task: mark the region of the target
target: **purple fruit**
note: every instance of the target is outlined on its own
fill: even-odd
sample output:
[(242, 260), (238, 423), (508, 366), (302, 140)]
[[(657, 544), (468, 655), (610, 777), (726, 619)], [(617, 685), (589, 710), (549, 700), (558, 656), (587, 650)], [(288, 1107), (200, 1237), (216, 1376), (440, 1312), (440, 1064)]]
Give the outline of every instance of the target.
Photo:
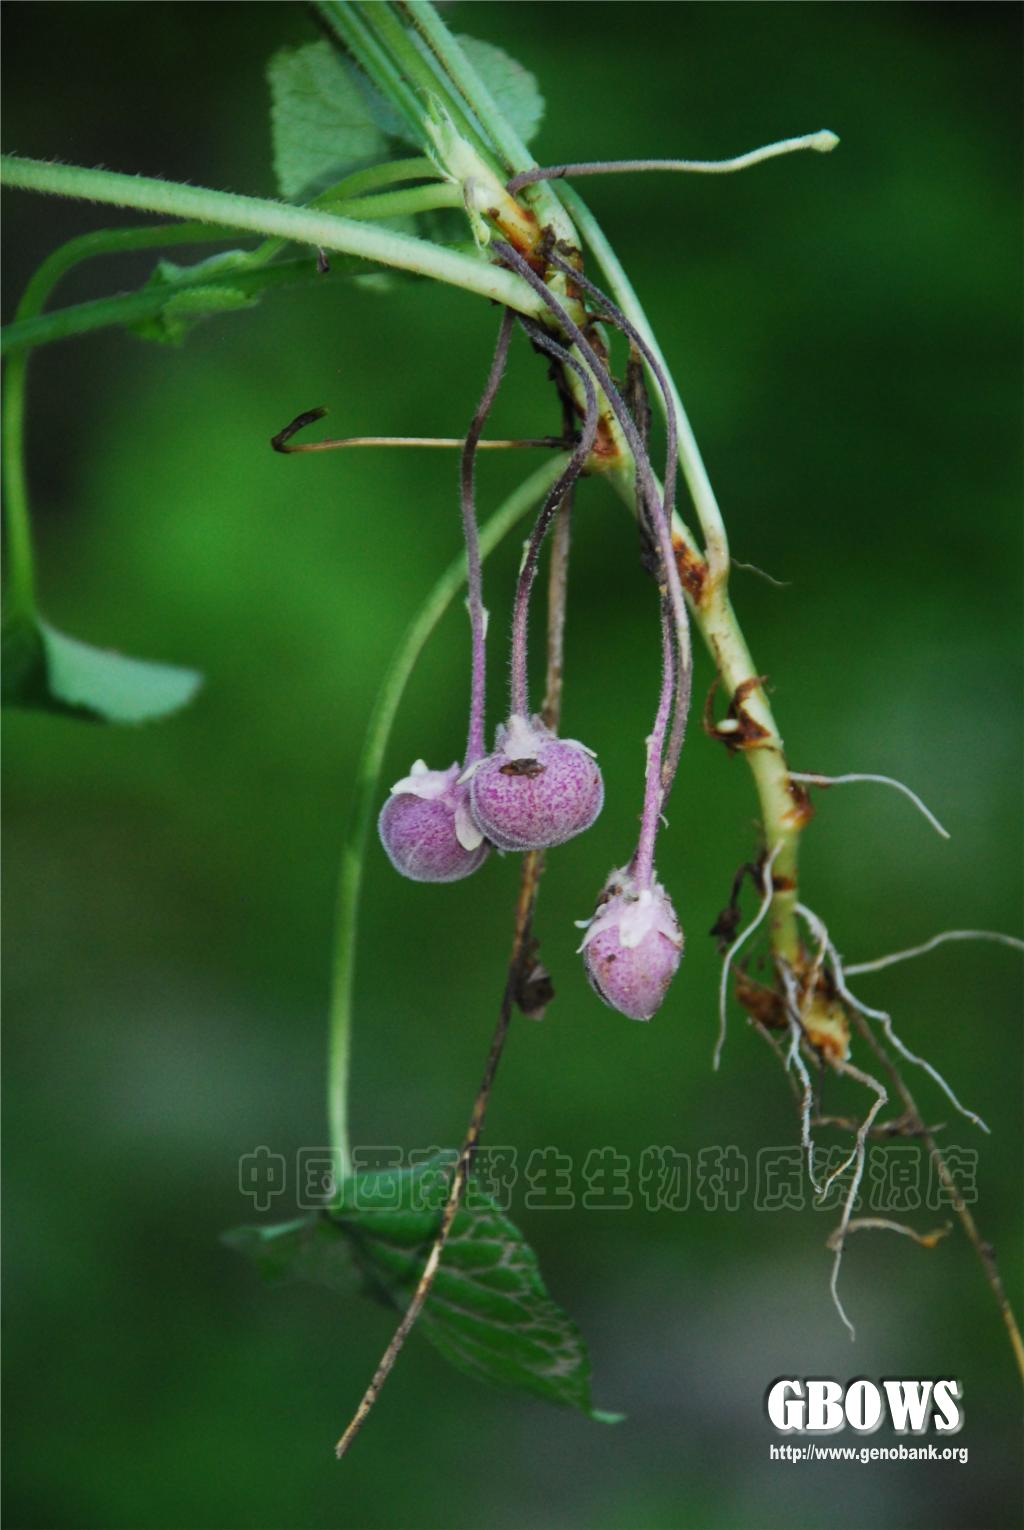
[(603, 781), (593, 753), (577, 741), (561, 740), (536, 717), (513, 716), (497, 729), (496, 750), (468, 772), (472, 815), (482, 834), (502, 851), (526, 851), (559, 845), (588, 828), (596, 819), (603, 804)]
[(640, 887), (626, 867), (611, 874), (580, 948), (588, 977), (599, 997), (612, 1008), (632, 1019), (647, 1021), (658, 1011), (683, 956), (683, 933), (670, 900), (663, 887), (655, 881), (650, 887)]
[(395, 784), (379, 815), (378, 828), (381, 841), (395, 869), (404, 876), (420, 882), (453, 882), (469, 875), (480, 866), (490, 850), (469, 813), (468, 788), (458, 785), (461, 767), (455, 763), (446, 771), (428, 769), (423, 761), (415, 762), (409, 776)]

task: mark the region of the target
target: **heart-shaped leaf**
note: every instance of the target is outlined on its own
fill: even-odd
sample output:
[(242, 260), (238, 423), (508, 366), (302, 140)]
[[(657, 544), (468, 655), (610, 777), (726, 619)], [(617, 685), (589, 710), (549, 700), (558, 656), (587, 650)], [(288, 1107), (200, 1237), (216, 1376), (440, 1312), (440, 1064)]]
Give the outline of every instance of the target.
[[(619, 1417), (594, 1410), (590, 1399), (590, 1360), (579, 1329), (546, 1292), (535, 1255), (518, 1230), (491, 1198), (471, 1187), (453, 1225), (436, 1278), (417, 1327), (449, 1361), (475, 1378), (528, 1392), (548, 1402), (577, 1409), (600, 1421), (611, 1422)], [(366, 1290), (402, 1310), (412, 1297), (434, 1239), (447, 1193), (446, 1175), (437, 1159), (414, 1168), (366, 1173), (346, 1180), (330, 1210), (283, 1226), (243, 1227), (224, 1236), (227, 1244), (252, 1258), (267, 1280), (310, 1280), (344, 1292), (352, 1288), (353, 1271), (362, 1275)]]
[(275, 53), (268, 64), (274, 167), (281, 195), (293, 201), (327, 187), (350, 167), (387, 157), (388, 140), (377, 120), (352, 66), (343, 58), (329, 41), (322, 40), (295, 48), (284, 48)]

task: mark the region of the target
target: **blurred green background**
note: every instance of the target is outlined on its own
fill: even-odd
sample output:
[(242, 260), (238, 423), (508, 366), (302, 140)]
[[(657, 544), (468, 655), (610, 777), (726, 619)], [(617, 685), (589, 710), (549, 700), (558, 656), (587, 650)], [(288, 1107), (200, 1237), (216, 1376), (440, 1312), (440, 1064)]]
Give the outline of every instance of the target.
[[(852, 1347), (828, 1300), (827, 1212), (718, 1211), (513, 1211), (592, 1346), (597, 1404), (629, 1414), (615, 1431), (473, 1384), (415, 1339), (345, 1467), (329, 1451), (392, 1331), (389, 1313), (311, 1289), (266, 1290), (217, 1235), (254, 1214), (238, 1190), (238, 1159), (262, 1143), (286, 1157), (324, 1141), (324, 1032), (337, 859), (362, 731), (389, 654), (428, 585), (458, 549), (455, 460), (437, 453), (274, 458), (266, 439), (301, 409), (327, 404), (332, 433), (460, 433), (471, 415), (493, 346), (494, 314), (471, 297), (409, 282), (378, 296), (331, 278), (199, 329), (179, 352), (111, 332), (38, 352), (30, 373), (29, 457), (44, 605), (56, 624), (94, 643), (202, 668), (207, 688), (187, 714), (136, 732), (13, 713), (6, 723), (6, 1522), (21, 1527), (585, 1527), (999, 1526), (1017, 1523), (1019, 1391), (992, 1295), (959, 1229), (933, 1253), (874, 1234), (850, 1244), (841, 1289), (859, 1332)], [(902, 800), (863, 786), (825, 796), (804, 845), (804, 890), (850, 958), (862, 959), (957, 925), (1020, 931), (1020, 10), (1008, 5), (460, 4), (454, 26), (506, 46), (539, 77), (548, 103), (540, 159), (721, 154), (828, 125), (843, 137), (837, 154), (776, 163), (737, 179), (616, 178), (583, 188), (632, 275), (686, 398), (739, 557), (788, 582), (780, 591), (738, 570), (734, 597), (797, 768), (891, 772), (916, 785), (953, 833), (944, 845)], [(629, 850), (656, 687), (656, 629), (632, 529), (607, 488), (593, 483), (578, 496), (564, 728), (600, 751), (609, 799), (595, 830), (550, 858), (538, 925), (559, 997), (542, 1025), (516, 1024), (494, 1098), (490, 1141), (570, 1153), (578, 1170), (592, 1148), (760, 1149), (798, 1140), (791, 1094), (773, 1058), (735, 1014), (721, 1074), (710, 1073), (718, 963), (708, 931), (757, 835), (749, 773), (694, 728), (658, 861), (688, 930), (688, 957), (667, 1006), (650, 1027), (626, 1023), (590, 995), (573, 950), (604, 873)], [(264, 66), (275, 47), (317, 35), (300, 4), (13, 5), (6, 12), (6, 148), (273, 196)], [(360, 949), (353, 1113), (355, 1141), (416, 1148), (459, 1140), (488, 1043), (508, 945), (517, 866), (494, 858), (475, 881), (437, 890), (401, 882), (374, 846)], [(908, 1080), (948, 1142), (979, 1149), (979, 1221), (1019, 1294), (1020, 960), (1000, 948), (957, 946), (861, 983), (993, 1127), (984, 1140), (919, 1076)], [(792, 1466), (769, 1462), (763, 1393), (777, 1375), (962, 1377), (970, 1465)], [(390, 781), (419, 753), (443, 765), (463, 746), (467, 634), (453, 611), (414, 678), (385, 768)], [(7, 196), (7, 312), (39, 259), (67, 236), (119, 221), (111, 211), (15, 194)], [(553, 400), (521, 344), (492, 429), (527, 434), (558, 428)], [(502, 707), (504, 627), (517, 556), (514, 537), (488, 570), (493, 720)], [(67, 303), (144, 281), (152, 256), (86, 267), (60, 291)], [(486, 459), (480, 471), (482, 506), (496, 505), (526, 464)], [(829, 1084), (826, 1106), (852, 1109), (858, 1097)], [(294, 1178), (271, 1215), (293, 1213)]]

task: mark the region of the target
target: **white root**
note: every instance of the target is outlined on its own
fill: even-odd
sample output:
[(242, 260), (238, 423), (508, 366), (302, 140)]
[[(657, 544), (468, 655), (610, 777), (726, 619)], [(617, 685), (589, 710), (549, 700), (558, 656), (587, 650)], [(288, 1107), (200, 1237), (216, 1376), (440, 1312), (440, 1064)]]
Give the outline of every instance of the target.
[(866, 1159), (866, 1144), (869, 1131), (879, 1112), (888, 1103), (888, 1095), (883, 1085), (871, 1075), (838, 1058), (832, 1058), (832, 1066), (842, 1075), (848, 1076), (871, 1090), (876, 1096), (857, 1133), (854, 1150), (838, 1171), (829, 1177), (822, 1193), (853, 1163), (854, 1169), (838, 1226), (829, 1241), (835, 1253), (830, 1281), (830, 1293), (839, 1316), (850, 1333), (851, 1341), (855, 1339), (855, 1329), (846, 1312), (838, 1293), (838, 1279), (853, 1207), (862, 1181)]
[(896, 779), (883, 775), (868, 773), (849, 773), (837, 776), (791, 771), (790, 778), (797, 782), (825, 787), (862, 782), (888, 785), (905, 796), (912, 802), (941, 837), (948, 840), (950, 836), (948, 832), (919, 796), (903, 783)]
[[(962, 1103), (948, 1083), (933, 1065), (907, 1048), (895, 1032), (891, 1017), (887, 1012), (872, 1008), (852, 994), (847, 985), (845, 964), (830, 939), (828, 945), (829, 962), (839, 995), (865, 1018), (876, 1020), (882, 1025), (886, 1037), (893, 1048), (901, 1056), (926, 1072), (943, 1092), (959, 1113), (989, 1135), (989, 1128), (981, 1117)], [(797, 904), (797, 913), (816, 931), (823, 928), (819, 917), (803, 905)]]
[(940, 933), (922, 944), (886, 955), (866, 962), (845, 965), (845, 972), (848, 976), (877, 971), (927, 953), (948, 942), (969, 941), (993, 942), (1024, 952), (1024, 941), (1016, 937), (998, 932), (978, 930), (951, 930)]

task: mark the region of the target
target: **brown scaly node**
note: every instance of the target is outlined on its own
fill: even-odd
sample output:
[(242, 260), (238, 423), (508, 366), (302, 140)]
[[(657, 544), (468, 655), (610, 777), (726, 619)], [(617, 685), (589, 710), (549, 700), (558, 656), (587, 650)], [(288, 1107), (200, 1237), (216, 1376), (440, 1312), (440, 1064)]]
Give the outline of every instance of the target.
[(754, 720), (743, 706), (744, 700), (766, 682), (768, 676), (756, 676), (743, 681), (735, 690), (722, 723), (716, 723), (714, 716), (714, 700), (719, 684), (718, 676), (713, 681), (706, 700), (702, 720), (704, 730), (709, 736), (724, 744), (731, 753), (774, 746), (769, 730)]
[(700, 607), (706, 592), (708, 580), (708, 568), (706, 563), (701, 557), (688, 547), (681, 537), (675, 536), (672, 541), (680, 578), (695, 607)]

